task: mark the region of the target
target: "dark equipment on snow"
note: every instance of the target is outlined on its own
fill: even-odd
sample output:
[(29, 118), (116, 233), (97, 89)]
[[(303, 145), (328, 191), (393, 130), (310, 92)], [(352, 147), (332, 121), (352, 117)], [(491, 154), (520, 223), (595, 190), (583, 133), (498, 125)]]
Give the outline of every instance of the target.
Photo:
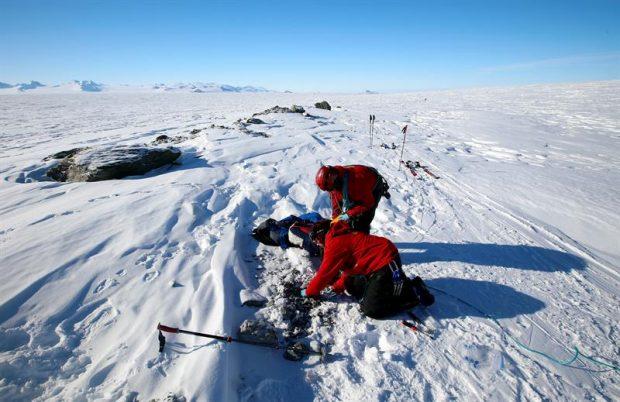
[(421, 169), (431, 177), (435, 179), (439, 179), (440, 177), (436, 175), (429, 170), (427, 166), (421, 165), (419, 161), (414, 162), (410, 160), (406, 161), (406, 162), (401, 160), (401, 163), (405, 163), (405, 166), (409, 169), (413, 176), (417, 176), (417, 174), (416, 169), (420, 168)]
[[(163, 352), (166, 340), (162, 332), (191, 335), (213, 339), (228, 343), (239, 343), (270, 348), (279, 350), (283, 349), (279, 344), (270, 344), (239, 339), (228, 336), (223, 336), (198, 332), (185, 330), (164, 325), (158, 324), (157, 328), (159, 332), (158, 336), (159, 344), (159, 353)], [(321, 347), (319, 351), (312, 350), (306, 345), (300, 342), (296, 342), (288, 345), (284, 348), (284, 356), (287, 360), (298, 361), (309, 355), (319, 355), (322, 362), (328, 355), (325, 347)]]
[(258, 241), (266, 245), (275, 246), (279, 246), (277, 236), (272, 236), (272, 227), (277, 227), (277, 221), (269, 217), (267, 220), (263, 222), (256, 228), (252, 230), (252, 236)]
[(320, 245), (314, 242), (310, 235), (315, 224), (323, 219), (317, 212), (311, 212), (298, 216), (292, 215), (278, 221), (271, 218), (267, 219), (252, 230), (252, 236), (258, 241), (263, 244), (271, 246), (278, 246), (284, 249), (291, 247), (301, 248), (309, 252), (310, 255), (315, 256), (321, 255), (321, 250)]
[(317, 355), (321, 356), (321, 361), (323, 361), (327, 355), (326, 348), (321, 346), (320, 351), (316, 351), (309, 348), (305, 343), (300, 342), (296, 342), (288, 345), (285, 349), (283, 356), (286, 359), (292, 361), (298, 361), (302, 360), (305, 356), (312, 355)]
[(424, 335), (428, 336), (433, 340), (435, 336), (435, 331), (433, 328), (429, 327), (417, 316), (411, 311), (407, 311), (407, 315), (414, 321), (412, 322), (405, 320), (401, 320), (401, 324), (411, 329), (412, 331), (424, 334)]
[(327, 233), (330, 229), (331, 221), (327, 220), (322, 221), (318, 222), (314, 225), (310, 234), (312, 241), (324, 247), (325, 241), (325, 237)]
[(410, 321), (404, 320), (402, 320), (401, 323), (404, 326), (417, 333), (423, 334), (433, 339), (433, 335), (431, 332), (424, 330), (414, 323)]

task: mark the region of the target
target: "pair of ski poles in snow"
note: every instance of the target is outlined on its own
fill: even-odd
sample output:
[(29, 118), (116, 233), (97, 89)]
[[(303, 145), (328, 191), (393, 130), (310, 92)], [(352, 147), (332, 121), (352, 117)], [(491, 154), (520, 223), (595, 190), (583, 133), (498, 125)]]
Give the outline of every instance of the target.
[(369, 118), (370, 123), (369, 124), (370, 142), (370, 146), (372, 149), (373, 141), (374, 129), (375, 115), (373, 115), (371, 114)]

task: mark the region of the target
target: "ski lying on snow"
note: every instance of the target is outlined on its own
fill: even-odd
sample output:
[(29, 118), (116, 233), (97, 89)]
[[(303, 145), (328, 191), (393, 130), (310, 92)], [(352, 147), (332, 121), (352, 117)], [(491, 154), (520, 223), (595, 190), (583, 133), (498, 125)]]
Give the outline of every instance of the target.
[(405, 312), (410, 317), (412, 321), (404, 320), (401, 321), (401, 324), (407, 327), (413, 331), (423, 334), (434, 340), (435, 334), (435, 329), (427, 325), (416, 315), (410, 311)]
[(416, 169), (420, 168), (421, 169), (427, 174), (431, 177), (435, 179), (439, 179), (440, 177), (436, 175), (429, 170), (427, 166), (421, 165), (419, 161), (414, 162), (410, 160), (406, 161), (406, 162), (401, 160), (401, 163), (404, 163), (407, 168), (409, 169), (413, 176), (418, 176), (416, 170)]
[(418, 176), (416, 171), (415, 170), (415, 166), (412, 165), (411, 161), (407, 161), (407, 162), (401, 160), (401, 163), (404, 163), (405, 165), (410, 171), (413, 176), (416, 177)]
[(433, 336), (432, 333), (427, 332), (423, 327), (420, 327), (414, 323), (410, 321), (406, 320), (402, 320), (401, 323), (404, 326), (408, 328), (414, 332), (422, 334), (427, 336), (431, 338), (432, 340)]

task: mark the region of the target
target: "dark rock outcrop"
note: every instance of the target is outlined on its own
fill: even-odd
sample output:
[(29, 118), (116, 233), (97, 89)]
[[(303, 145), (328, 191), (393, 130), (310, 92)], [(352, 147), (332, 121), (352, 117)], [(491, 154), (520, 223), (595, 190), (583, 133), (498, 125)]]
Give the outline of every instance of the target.
[(257, 118), (251, 117), (252, 118), (248, 118), (246, 121), (247, 124), (264, 124), (266, 123), (262, 120)]
[(302, 107), (297, 105), (293, 105), (291, 108), (285, 107), (281, 107), (277, 105), (269, 109), (267, 109), (261, 112), (253, 113), (253, 117), (260, 115), (264, 115), (274, 113), (304, 113), (305, 109)]
[(250, 118), (246, 120), (241, 119), (237, 120), (234, 124), (238, 127), (240, 131), (248, 135), (255, 136), (259, 136), (267, 138), (269, 135), (263, 132), (251, 130), (247, 127), (251, 124), (259, 124), (257, 123), (251, 123), (250, 120), (255, 120), (259, 121), (263, 124), (262, 120), (253, 118)]
[(326, 101), (321, 101), (323, 102), (319, 102), (315, 103), (315, 107), (319, 109), (330, 110), (331, 112), (331, 107), (329, 103)]
[(58, 159), (62, 159), (66, 158), (71, 157), (80, 151), (88, 149), (87, 147), (81, 147), (79, 148), (74, 148), (69, 150), (57, 152), (57, 153), (48, 156), (48, 157), (44, 158), (44, 161), (46, 161)]
[(301, 106), (297, 105), (293, 105), (291, 108), (291, 112), (294, 113), (304, 113), (305, 111), (305, 109)]
[(173, 139), (170, 137), (164, 134), (157, 136), (155, 140), (151, 142), (154, 144), (159, 144), (168, 143), (172, 141)]
[(182, 154), (177, 148), (162, 148), (143, 146), (115, 146), (106, 148), (90, 149), (76, 149), (54, 154), (59, 155), (65, 152), (66, 156), (59, 163), (48, 170), (46, 175), (54, 180), (62, 182), (71, 181), (69, 182), (83, 181), (87, 182), (116, 179), (120, 179), (127, 176), (142, 175), (152, 170), (172, 163)]

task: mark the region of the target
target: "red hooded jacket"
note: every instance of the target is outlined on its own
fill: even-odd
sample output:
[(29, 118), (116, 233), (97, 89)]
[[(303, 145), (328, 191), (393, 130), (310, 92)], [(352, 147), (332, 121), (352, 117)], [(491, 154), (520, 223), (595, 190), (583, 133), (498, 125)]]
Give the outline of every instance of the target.
[(368, 275), (388, 265), (399, 254), (396, 247), (389, 239), (351, 230), (346, 222), (336, 222), (326, 236), (324, 253), (321, 265), (314, 277), (306, 288), (306, 296), (318, 296), (323, 289), (331, 285), (335, 292), (340, 293), (344, 292), (344, 283), (347, 276), (352, 275)]
[(377, 181), (378, 177), (374, 170), (362, 165), (351, 165), (349, 166), (333, 166), (337, 170), (340, 178), (344, 179), (345, 172), (347, 173), (348, 179), (348, 189), (347, 189), (349, 201), (351, 205), (347, 211), (343, 211), (343, 193), (344, 189), (330, 191), (330, 195), (332, 206), (332, 219), (346, 212), (348, 216), (352, 218), (358, 216), (376, 208), (378, 201), (373, 194)]

